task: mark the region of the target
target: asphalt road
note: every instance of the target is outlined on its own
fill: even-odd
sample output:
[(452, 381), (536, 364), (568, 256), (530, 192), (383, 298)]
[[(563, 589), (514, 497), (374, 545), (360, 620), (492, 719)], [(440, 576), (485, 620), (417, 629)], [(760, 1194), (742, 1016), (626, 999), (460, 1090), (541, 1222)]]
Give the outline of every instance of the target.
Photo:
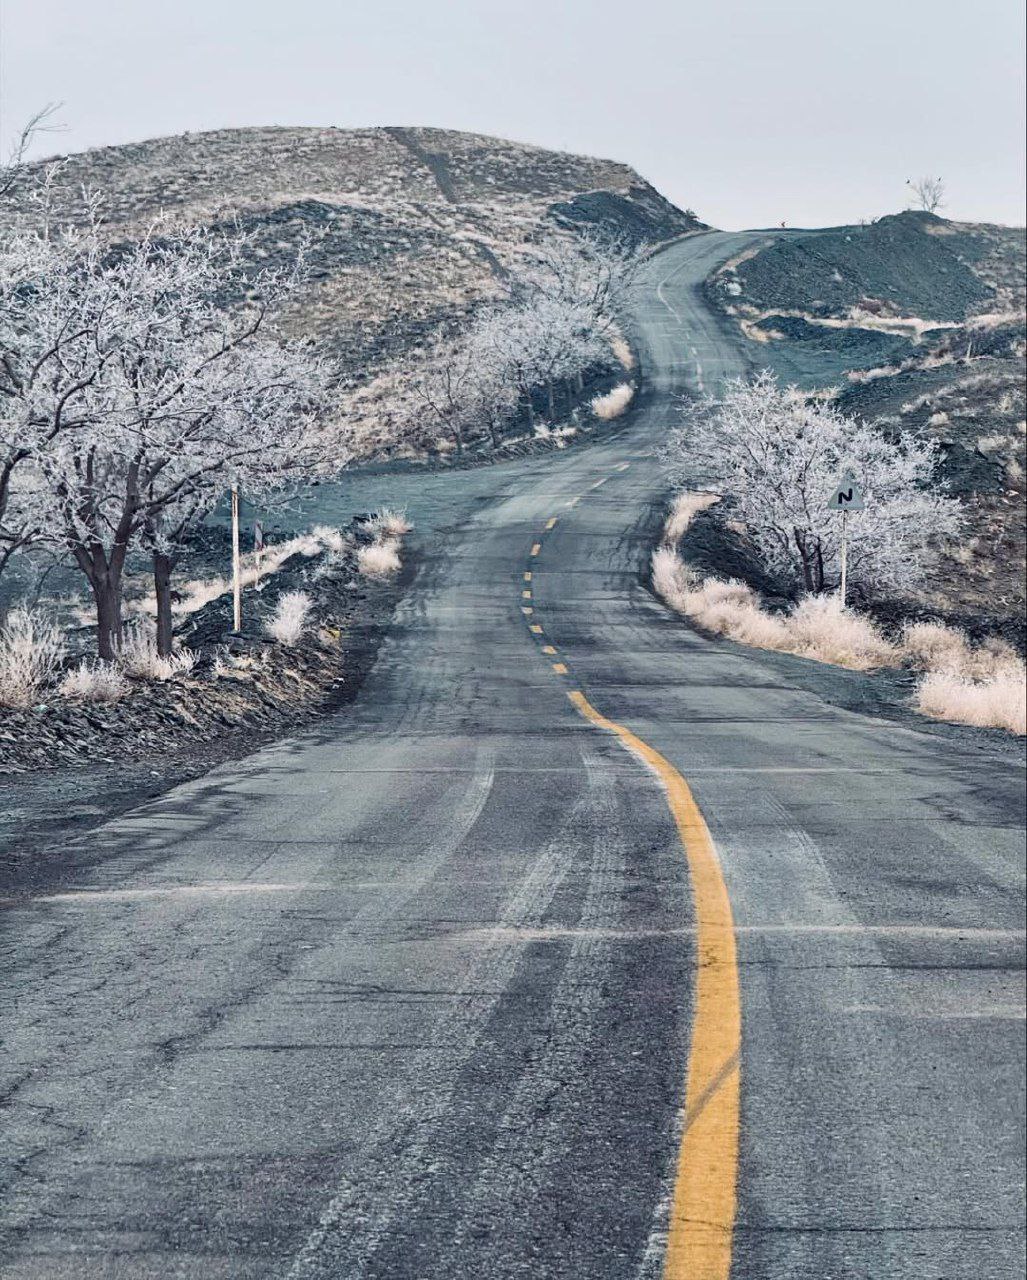
[(102, 827), (68, 850), (69, 875), (49, 893), (6, 903), (2, 1273), (13, 1280), (288, 1277), (292, 1280), (658, 1277), (673, 1216), (687, 1066), (723, 1002), (696, 961), (705, 894), (661, 783), (612, 731), (581, 716), (569, 692), (640, 738), (689, 784), (716, 843), (733, 916), (741, 1006), (740, 1120), (698, 1182), (738, 1181), (731, 1276), (887, 1280), (1007, 1279), (1023, 1272), (1023, 782), (1018, 757), (984, 735), (962, 737), (840, 710), (809, 663), (700, 638), (653, 600), (642, 580), (662, 480), (651, 450), (672, 416), (672, 394), (745, 370), (734, 340), (704, 308), (695, 284), (746, 238), (716, 234), (682, 241), (652, 261), (637, 328), (650, 390), (628, 426), (591, 446), (481, 470), (435, 476), (354, 477), (318, 497), (322, 515), (404, 503), (416, 520), (419, 572), (357, 702), (315, 732), (268, 748)]

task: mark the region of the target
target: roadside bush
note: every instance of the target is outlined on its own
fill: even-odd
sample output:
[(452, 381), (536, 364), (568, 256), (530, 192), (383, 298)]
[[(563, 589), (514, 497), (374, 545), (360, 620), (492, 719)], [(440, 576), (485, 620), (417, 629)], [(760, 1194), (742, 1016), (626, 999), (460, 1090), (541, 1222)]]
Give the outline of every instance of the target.
[(596, 396), (591, 402), (591, 409), (597, 417), (605, 421), (615, 419), (625, 412), (634, 395), (634, 387), (628, 383), (622, 383), (617, 385), (609, 392), (604, 395)]
[(95, 702), (105, 702), (116, 701), (128, 693), (130, 686), (125, 677), (115, 664), (98, 660), (92, 661), (84, 660), (65, 675), (59, 686), (60, 695), (72, 701)]
[(804, 599), (794, 609), (788, 620), (789, 634), (798, 647), (795, 651), (805, 656), (857, 670), (866, 670), (896, 662), (900, 653), (876, 627), (871, 620), (841, 605), (836, 596), (815, 596)]
[(361, 547), (357, 553), (357, 568), (362, 575), (376, 579), (386, 579), (400, 571), (401, 563), (397, 545), (393, 540), (377, 542)]
[(377, 541), (381, 541), (387, 538), (397, 538), (411, 531), (412, 525), (408, 522), (405, 511), (399, 511), (389, 508), (382, 508), (371, 517), (366, 526), (374, 535)]
[(45, 615), (35, 610), (19, 608), (10, 612), (0, 633), (0, 705), (11, 707), (28, 707), (36, 701), (41, 690), (56, 677), (64, 657), (65, 647), (61, 633)]
[(698, 513), (721, 501), (718, 495), (685, 491), (677, 494), (672, 501), (669, 514), (664, 526), (663, 539), (668, 546), (676, 546)]
[(294, 591), (283, 594), (278, 601), (274, 613), (267, 623), (265, 628), (268, 635), (280, 643), (287, 645), (295, 645), (305, 632), (312, 603), (310, 596), (302, 591)]
[(125, 628), (117, 660), (118, 666), (127, 674), (136, 678), (166, 681), (176, 676), (190, 672), (196, 664), (196, 654), (186, 649), (165, 657), (158, 653), (155, 629), (147, 622), (139, 621), (130, 624)]
[(915, 704), (918, 710), (931, 717), (979, 727), (1001, 728), (1022, 736), (1027, 734), (1027, 678), (1022, 667), (1019, 672), (1009, 670), (979, 682), (951, 672), (929, 672), (920, 683), (916, 691)]

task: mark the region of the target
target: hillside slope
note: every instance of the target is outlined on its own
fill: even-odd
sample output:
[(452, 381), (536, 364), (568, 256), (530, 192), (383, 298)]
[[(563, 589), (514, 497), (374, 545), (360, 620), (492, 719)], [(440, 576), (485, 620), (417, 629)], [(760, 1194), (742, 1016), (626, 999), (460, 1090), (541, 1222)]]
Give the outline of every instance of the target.
[(769, 237), (714, 272), (706, 282), (707, 297), (741, 329), (754, 367), (773, 367), (783, 379), (808, 388), (829, 388), (842, 411), (879, 424), (886, 432), (909, 429), (934, 437), (941, 450), (941, 478), (967, 507), (967, 533), (926, 585), (919, 603), (971, 622), (990, 616), (1004, 627), (1015, 620), (1021, 635), (1024, 603), (1025, 477), (1024, 301), (1027, 286), (1023, 229), (951, 222), (927, 213), (907, 212), (866, 225)]
[[(626, 165), (466, 133), (420, 128), (255, 128), (182, 135), (66, 156), (56, 183), (57, 199), (68, 217), (80, 213), (82, 188), (102, 192), (105, 216), (114, 229), (129, 234), (161, 213), (192, 223), (214, 226), (232, 217), (254, 232), (263, 258), (288, 255), (305, 235), (311, 238), (312, 281), (290, 322), (293, 329), (325, 339), (357, 380), (422, 338), (433, 327), (463, 313), (495, 290), (498, 277), (527, 241), (557, 227), (598, 224), (635, 241), (656, 242), (702, 226), (693, 215), (682, 213)], [(19, 220), (33, 216), (26, 192), (44, 166), (31, 166), (0, 212)]]

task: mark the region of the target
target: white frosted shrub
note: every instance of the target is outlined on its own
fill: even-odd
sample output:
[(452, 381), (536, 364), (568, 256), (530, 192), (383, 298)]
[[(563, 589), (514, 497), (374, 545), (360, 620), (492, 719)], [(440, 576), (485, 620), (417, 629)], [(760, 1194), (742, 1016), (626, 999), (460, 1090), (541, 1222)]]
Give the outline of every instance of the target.
[(1008, 670), (979, 682), (948, 671), (929, 672), (921, 681), (916, 691), (915, 704), (922, 713), (935, 718), (980, 727), (1000, 728), (1021, 736), (1027, 733), (1027, 679), (1022, 663), (1019, 671)]
[(357, 553), (357, 568), (362, 575), (376, 579), (385, 579), (399, 572), (401, 565), (396, 542), (390, 540), (385, 542), (376, 542), (360, 547)]
[(158, 654), (155, 628), (148, 622), (141, 620), (126, 626), (118, 653), (117, 662), (122, 671), (135, 678), (155, 680), (163, 682), (190, 672), (196, 664), (196, 654), (187, 648), (166, 656)]
[(274, 613), (265, 626), (266, 633), (280, 643), (287, 645), (295, 645), (305, 632), (312, 603), (311, 598), (306, 593), (299, 591), (284, 593), (279, 599)]
[(617, 418), (625, 412), (634, 395), (634, 387), (628, 383), (622, 383), (617, 385), (606, 394), (597, 396), (591, 401), (591, 407), (594, 414), (602, 420), (607, 421)]
[(409, 532), (412, 527), (407, 518), (405, 512), (388, 508), (382, 508), (374, 514), (368, 522), (368, 528), (372, 530), (377, 540), (381, 540), (399, 537)]
[(45, 615), (35, 610), (19, 608), (11, 611), (0, 631), (0, 705), (11, 707), (25, 707), (33, 704), (44, 687), (54, 679), (64, 658), (65, 648), (61, 633)]
[(899, 656), (898, 651), (868, 618), (842, 606), (837, 596), (809, 596), (796, 606), (789, 619), (789, 631), (798, 647), (795, 651), (814, 659), (859, 670), (865, 670), (896, 662)]
[(696, 515), (720, 501), (719, 495), (684, 491), (676, 495), (672, 501), (670, 511), (664, 527), (663, 540), (668, 546), (676, 546)]
[(60, 694), (68, 700), (87, 702), (108, 702), (118, 700), (128, 692), (130, 687), (125, 677), (114, 663), (84, 660), (65, 675), (59, 687)]

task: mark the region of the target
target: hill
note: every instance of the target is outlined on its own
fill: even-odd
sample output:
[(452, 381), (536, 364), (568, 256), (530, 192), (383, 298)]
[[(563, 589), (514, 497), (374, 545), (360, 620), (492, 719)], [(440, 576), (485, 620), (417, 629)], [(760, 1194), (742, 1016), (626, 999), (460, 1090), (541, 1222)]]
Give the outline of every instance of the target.
[[(678, 210), (628, 166), (477, 135), (443, 130), (398, 127), (366, 129), (256, 128), (189, 134), (65, 156), (55, 187), (58, 202), (68, 217), (79, 216), (82, 188), (102, 192), (105, 215), (115, 233), (128, 234), (163, 213), (193, 224), (218, 225), (231, 216), (253, 232), (264, 259), (291, 253), (304, 235), (311, 238), (311, 282), (288, 324), (291, 330), (324, 338), (357, 383), (422, 339), (429, 330), (465, 313), (490, 294), (524, 244), (551, 230), (593, 224), (639, 242), (657, 242), (702, 226), (693, 215)], [(26, 194), (44, 166), (30, 166), (7, 200), (4, 212), (16, 220), (33, 216)]]

